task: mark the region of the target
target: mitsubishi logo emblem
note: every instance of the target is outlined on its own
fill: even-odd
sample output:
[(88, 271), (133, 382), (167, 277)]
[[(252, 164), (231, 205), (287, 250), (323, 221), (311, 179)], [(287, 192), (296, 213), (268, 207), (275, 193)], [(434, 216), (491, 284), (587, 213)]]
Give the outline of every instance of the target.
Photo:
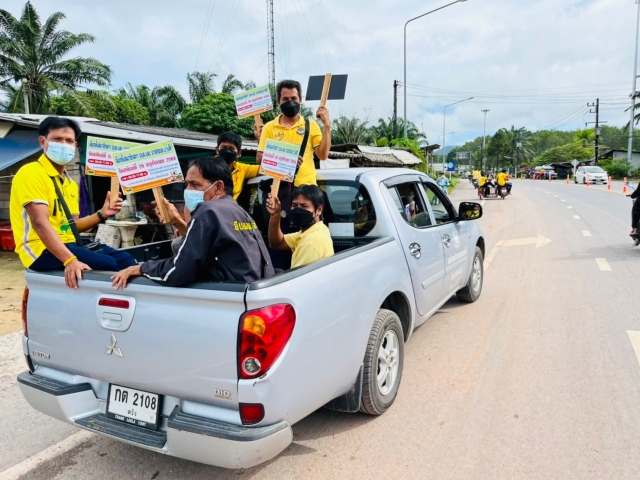
[(116, 347), (117, 341), (117, 340), (114, 334), (112, 332), (110, 340), (110, 344), (106, 349), (106, 354), (109, 355), (115, 354), (117, 356), (123, 358), (123, 355), (120, 348)]

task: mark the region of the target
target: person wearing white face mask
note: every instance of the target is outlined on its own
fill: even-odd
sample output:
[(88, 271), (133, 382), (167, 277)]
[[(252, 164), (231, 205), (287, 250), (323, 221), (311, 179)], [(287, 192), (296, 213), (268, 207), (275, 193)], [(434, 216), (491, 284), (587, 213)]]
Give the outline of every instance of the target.
[(190, 163), (185, 180), (187, 187), (184, 193), (185, 204), (191, 213), (191, 219), (187, 224), (172, 204), (165, 200), (169, 216), (167, 220), (183, 234), (184, 238), (178, 250), (171, 258), (151, 261), (122, 270), (112, 277), (112, 286), (117, 290), (125, 288), (131, 277), (142, 275), (165, 286), (177, 287), (196, 281), (210, 281), (251, 282), (272, 276), (274, 272), (269, 255), (259, 230), (252, 218), (233, 199), (233, 182), (230, 171), (224, 160), (205, 157), (195, 159)]
[(84, 271), (93, 270), (117, 271), (136, 263), (132, 256), (104, 245), (94, 244), (94, 249), (88, 249), (83, 246), (79, 233), (89, 230), (121, 210), (122, 200), (119, 199), (115, 208), (110, 208), (110, 192), (108, 193), (103, 207), (94, 214), (83, 218), (79, 218), (79, 186), (67, 175), (66, 166), (74, 158), (81, 131), (77, 123), (69, 119), (57, 117), (48, 117), (39, 124), (39, 141), (44, 153), (38, 160), (22, 167), (13, 179), (10, 200), (10, 213), (17, 253), (25, 267), (37, 271), (46, 271), (64, 268), (65, 280), (68, 287), (76, 289)]

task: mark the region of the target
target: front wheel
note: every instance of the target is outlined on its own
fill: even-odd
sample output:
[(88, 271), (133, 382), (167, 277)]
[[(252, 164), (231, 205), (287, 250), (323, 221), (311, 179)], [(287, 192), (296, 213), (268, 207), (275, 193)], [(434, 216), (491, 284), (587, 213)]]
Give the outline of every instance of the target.
[(472, 266), (467, 285), (462, 289), (457, 292), (457, 297), (459, 301), (467, 303), (472, 303), (478, 300), (482, 292), (483, 280), (483, 255), (481, 249), (476, 246)]
[(392, 405), (397, 395), (402, 375), (404, 354), (404, 338), (402, 326), (399, 318), (395, 312), (381, 308), (376, 316), (366, 349), (364, 361), (362, 399), (360, 411), (372, 415), (381, 415)]

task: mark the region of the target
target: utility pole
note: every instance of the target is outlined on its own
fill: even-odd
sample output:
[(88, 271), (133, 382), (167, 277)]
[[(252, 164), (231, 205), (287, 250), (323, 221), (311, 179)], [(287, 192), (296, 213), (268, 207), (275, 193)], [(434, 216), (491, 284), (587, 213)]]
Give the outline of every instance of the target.
[(399, 82), (395, 79), (393, 84), (394, 90), (394, 99), (393, 120), (393, 136), (392, 140), (396, 139), (397, 137), (397, 91)]
[(30, 114), (29, 105), (29, 98), (27, 90), (27, 86), (26, 82), (23, 82), (23, 100), (24, 104), (25, 114)]
[(486, 144), (486, 117), (487, 113), (491, 110), (485, 109), (481, 110), (484, 114), (483, 138), (481, 156), (481, 166), (480, 170), (482, 171), (484, 168), (484, 155)]
[(636, 0), (638, 6), (637, 19), (635, 43), (635, 52), (634, 59), (633, 78), (631, 100), (629, 131), (628, 148), (628, 152), (627, 154), (629, 163), (631, 164), (633, 147), (633, 137), (635, 117), (635, 108), (637, 80), (637, 70), (638, 48), (638, 40), (640, 32), (640, 1)]
[(274, 25), (273, 4), (273, 0), (267, 0), (267, 18), (268, 36), (268, 40), (269, 82), (271, 86), (275, 87), (276, 83), (275, 70), (275, 42)]
[(608, 123), (606, 122), (600, 122), (599, 117), (599, 97), (594, 104), (588, 104), (589, 107), (595, 107), (595, 112), (591, 110), (589, 113), (595, 113), (596, 117), (596, 122), (586, 122), (585, 125), (592, 124), (590, 123), (595, 123), (595, 165), (598, 165), (599, 157), (599, 141), (601, 133), (600, 127), (600, 123)]

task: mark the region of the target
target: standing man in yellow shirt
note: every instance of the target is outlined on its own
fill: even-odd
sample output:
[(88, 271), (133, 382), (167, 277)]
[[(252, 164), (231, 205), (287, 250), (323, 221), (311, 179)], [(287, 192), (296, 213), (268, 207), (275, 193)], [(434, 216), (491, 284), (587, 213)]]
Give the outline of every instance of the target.
[[(300, 110), (302, 95), (302, 88), (300, 82), (293, 80), (282, 80), (276, 86), (277, 101), (283, 113), (263, 126), (262, 132), (256, 131), (260, 139), (257, 156), (257, 164), (261, 163), (267, 140), (271, 139), (298, 145), (302, 145), (306, 130), (306, 121), (300, 114)], [(321, 131), (317, 123), (309, 118), (309, 135), (306, 147), (300, 156), (299, 168), (294, 180), (294, 186), (307, 185), (316, 185), (316, 171), (314, 163), (314, 153), (322, 161), (327, 160), (331, 146), (331, 123), (328, 108), (319, 106), (315, 117), (322, 122), (324, 127), (324, 132)]]
[(79, 232), (88, 231), (120, 211), (122, 203), (119, 199), (115, 208), (110, 207), (110, 192), (108, 193), (103, 207), (94, 214), (83, 218), (79, 218), (79, 187), (66, 173), (66, 165), (74, 158), (81, 133), (79, 125), (71, 119), (56, 117), (48, 117), (39, 124), (39, 141), (44, 153), (38, 160), (22, 167), (13, 179), (10, 200), (10, 213), (17, 253), (25, 267), (37, 271), (46, 271), (64, 268), (65, 280), (69, 288), (77, 289), (83, 271), (94, 270), (116, 271), (137, 264), (132, 256), (125, 252), (116, 250), (105, 245), (96, 244), (93, 250), (84, 248)]
[(322, 222), (322, 214), (324, 207), (324, 195), (320, 187), (313, 185), (303, 185), (296, 188), (292, 194), (291, 219), (294, 224), (301, 229), (299, 232), (283, 235), (280, 224), (281, 205), (278, 197), (269, 196), (266, 206), (271, 215), (268, 234), (270, 248), (276, 251), (289, 251), (293, 253), (291, 268), (304, 266), (334, 255), (333, 244), (328, 227)]

